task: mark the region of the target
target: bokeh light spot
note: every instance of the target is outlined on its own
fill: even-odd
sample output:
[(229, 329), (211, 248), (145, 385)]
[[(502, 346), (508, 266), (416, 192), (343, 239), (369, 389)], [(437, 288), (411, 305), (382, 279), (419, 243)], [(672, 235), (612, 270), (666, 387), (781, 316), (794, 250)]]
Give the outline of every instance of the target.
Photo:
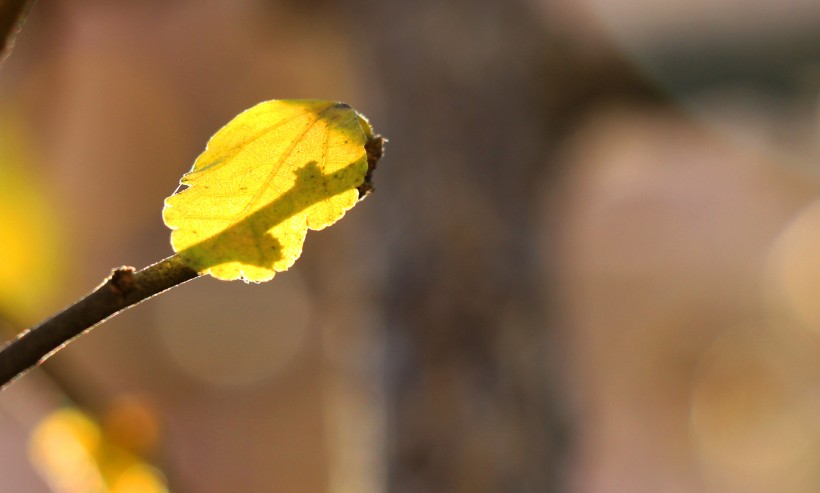
[(802, 210), (783, 231), (774, 244), (769, 257), (769, 275), (767, 279), (767, 291), (771, 296), (773, 303), (778, 310), (797, 320), (820, 336), (820, 259), (820, 201), (816, 201)]
[(820, 445), (820, 426), (817, 421), (818, 402), (813, 391), (820, 371), (816, 362), (817, 347), (800, 337), (801, 332), (782, 327), (747, 325), (728, 330), (719, 336), (703, 356), (694, 379), (691, 407), (691, 428), (700, 461), (710, 476), (744, 481), (749, 485), (784, 485), (795, 479), (792, 471), (801, 469), (810, 451)]
[(250, 285), (217, 281), (199, 282), (171, 292), (157, 300), (159, 318), (156, 326), (162, 342), (170, 357), (183, 372), (199, 380), (218, 386), (240, 386), (253, 384), (270, 377), (287, 367), (303, 345), (309, 321), (309, 302), (307, 292), (296, 270), (291, 270), (283, 278), (264, 285)]
[(133, 395), (127, 395), (116, 398), (106, 411), (103, 420), (103, 424), (107, 437), (114, 443), (133, 453), (143, 456), (147, 456), (156, 448), (159, 438), (159, 422), (155, 411), (145, 400)]
[(30, 439), (29, 453), (32, 463), (41, 475), (54, 490), (63, 493), (104, 493), (106, 489), (103, 479), (96, 465), (93, 455), (100, 442), (100, 430), (94, 422), (76, 409), (67, 408), (56, 411), (43, 420), (35, 429)]

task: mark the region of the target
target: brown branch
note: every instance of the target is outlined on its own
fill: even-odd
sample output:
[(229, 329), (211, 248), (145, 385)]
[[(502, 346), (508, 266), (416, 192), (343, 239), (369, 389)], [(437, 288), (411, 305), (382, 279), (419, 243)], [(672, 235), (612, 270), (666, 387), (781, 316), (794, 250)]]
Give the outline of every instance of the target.
[(134, 267), (121, 267), (114, 270), (111, 276), (89, 294), (53, 317), (30, 329), (23, 332), (14, 340), (6, 344), (0, 351), (0, 388), (4, 387), (32, 367), (42, 362), (77, 336), (88, 330), (121, 311), (155, 295), (198, 276), (197, 272), (186, 266), (182, 259), (174, 255), (135, 273)]
[(26, 16), (35, 1), (32, 0), (0, 0), (0, 65), (9, 53), (14, 43), (14, 38), (21, 26)]

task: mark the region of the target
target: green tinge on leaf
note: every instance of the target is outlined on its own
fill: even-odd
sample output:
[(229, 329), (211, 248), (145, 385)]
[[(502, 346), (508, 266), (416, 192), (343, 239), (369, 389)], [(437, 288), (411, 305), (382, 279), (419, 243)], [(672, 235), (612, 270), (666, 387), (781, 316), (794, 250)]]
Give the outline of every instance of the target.
[(172, 229), (171, 245), (191, 268), (224, 280), (242, 279), (252, 282), (266, 281), (292, 266), (301, 253), (307, 229), (320, 230), (339, 220), (359, 199), (358, 187), (364, 183), (368, 168), (365, 145), (373, 136), (369, 123), (346, 104), (317, 100), (274, 100), (261, 103), (241, 113), (216, 133), (180, 183), (189, 187), (166, 199), (163, 214), (165, 223)]

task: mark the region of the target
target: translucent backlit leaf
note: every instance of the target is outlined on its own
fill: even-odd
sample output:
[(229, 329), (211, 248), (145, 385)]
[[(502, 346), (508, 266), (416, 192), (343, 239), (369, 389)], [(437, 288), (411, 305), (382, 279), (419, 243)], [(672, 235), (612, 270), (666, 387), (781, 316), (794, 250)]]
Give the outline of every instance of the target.
[(197, 158), (191, 171), (183, 176), (181, 184), (188, 187), (166, 199), (163, 215), (166, 224), (172, 229), (171, 245), (192, 269), (226, 280), (241, 279), (254, 282), (266, 281), (292, 265), (301, 253), (307, 229), (319, 230), (334, 223), (358, 202), (361, 193), (369, 189), (368, 155), (366, 145), (381, 139), (374, 136), (367, 120), (345, 104), (318, 100), (273, 100), (256, 105), (237, 116), (211, 138), (205, 151)]

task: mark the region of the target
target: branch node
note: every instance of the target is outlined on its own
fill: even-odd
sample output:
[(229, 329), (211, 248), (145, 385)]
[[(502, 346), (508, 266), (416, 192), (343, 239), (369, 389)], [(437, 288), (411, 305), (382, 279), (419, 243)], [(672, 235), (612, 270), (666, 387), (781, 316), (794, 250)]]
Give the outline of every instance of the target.
[(136, 284), (135, 275), (135, 268), (130, 266), (123, 266), (113, 270), (108, 282), (108, 286), (114, 294), (124, 297), (135, 288)]

